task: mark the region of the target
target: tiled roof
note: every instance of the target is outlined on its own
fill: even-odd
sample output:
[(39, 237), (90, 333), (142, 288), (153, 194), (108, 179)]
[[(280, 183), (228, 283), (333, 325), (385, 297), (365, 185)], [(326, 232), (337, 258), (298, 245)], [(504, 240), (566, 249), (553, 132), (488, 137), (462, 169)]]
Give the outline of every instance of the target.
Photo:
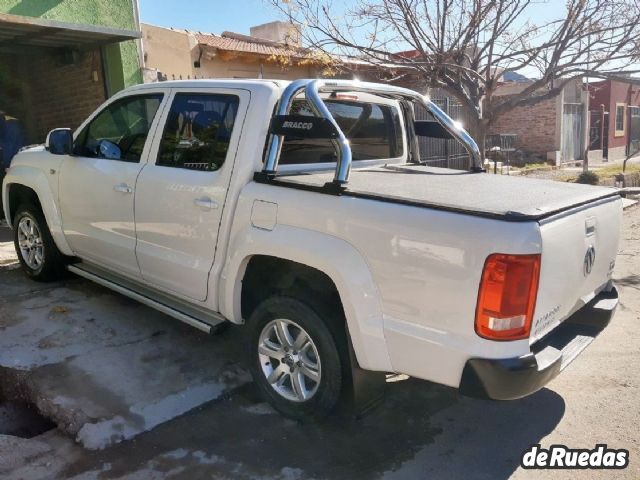
[(203, 34), (198, 32), (194, 34), (199, 44), (227, 51), (251, 53), (259, 55), (273, 55), (303, 58), (310, 56), (310, 52), (306, 49), (287, 45), (229, 32), (225, 32), (220, 36), (212, 34)]

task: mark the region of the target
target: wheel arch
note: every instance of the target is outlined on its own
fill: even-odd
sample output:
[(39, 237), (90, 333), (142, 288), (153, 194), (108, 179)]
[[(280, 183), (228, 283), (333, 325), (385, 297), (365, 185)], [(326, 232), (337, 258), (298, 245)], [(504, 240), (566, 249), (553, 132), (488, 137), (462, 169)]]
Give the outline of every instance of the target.
[(344, 309), (337, 287), (331, 278), (324, 272), (313, 267), (287, 259), (266, 255), (257, 254), (249, 257), (245, 269), (241, 284), (241, 315), (243, 319), (248, 319), (260, 303), (276, 293), (306, 299), (319, 306), (330, 306), (334, 304), (344, 315)]
[(351, 340), (359, 365), (364, 369), (382, 371), (392, 370), (384, 337), (382, 312), (379, 295), (369, 268), (361, 254), (349, 243), (332, 236), (304, 229), (279, 224), (275, 230), (269, 231), (248, 227), (232, 235), (230, 253), (221, 277), (219, 296), (220, 312), (234, 323), (243, 323), (242, 299), (244, 283), (248, 267), (258, 259), (268, 258), (273, 262), (290, 262), (309, 272), (315, 272), (316, 278), (327, 278), (335, 288), (342, 306)]
[(6, 217), (11, 224), (13, 221), (20, 205), (27, 203), (32, 204), (42, 211), (42, 206), (37, 194), (33, 189), (22, 184), (15, 183), (8, 185), (8, 197), (9, 201), (7, 203), (8, 210)]
[(57, 202), (57, 196), (52, 192), (48, 181), (43, 172), (34, 168), (21, 166), (11, 168), (4, 181), (3, 188), (3, 203), (4, 213), (8, 222), (12, 224), (14, 216), (21, 203), (34, 202), (42, 211), (53, 239), (58, 249), (65, 255), (74, 255), (65, 238), (62, 229), (62, 221)]

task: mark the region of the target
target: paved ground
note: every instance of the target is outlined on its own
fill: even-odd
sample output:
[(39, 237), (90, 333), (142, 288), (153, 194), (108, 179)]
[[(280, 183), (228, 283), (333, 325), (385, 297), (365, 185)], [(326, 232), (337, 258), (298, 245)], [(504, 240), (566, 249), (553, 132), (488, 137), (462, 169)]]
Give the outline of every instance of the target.
[[(559, 377), (538, 393), (520, 401), (498, 403), (465, 398), (450, 389), (411, 379), (389, 383), (386, 401), (362, 420), (336, 419), (328, 423), (301, 425), (283, 419), (258, 399), (251, 383), (244, 381), (241, 329), (232, 329), (218, 338), (208, 338), (142, 306), (76, 278), (46, 289), (23, 280), (19, 272), (3, 266), (0, 275), (0, 370), (28, 390), (13, 393), (57, 414), (57, 423), (71, 411), (79, 412), (77, 425), (70, 429), (64, 425), (29, 439), (0, 434), (0, 478), (13, 479), (75, 478), (79, 479), (242, 478), (287, 479), (310, 478), (482, 478), (491, 479), (512, 478), (640, 478), (640, 291), (640, 206), (626, 210), (624, 237), (616, 268), (616, 278), (621, 290), (621, 307), (612, 325)], [(534, 443), (590, 448), (599, 443), (630, 450), (631, 463), (627, 470), (612, 472), (574, 471), (525, 472), (519, 468), (521, 452)], [(81, 432), (83, 426), (100, 424), (112, 426), (116, 412), (123, 418), (122, 425), (138, 425), (137, 437), (99, 450), (87, 450), (68, 435)], [(166, 393), (174, 382), (176, 392), (190, 392), (190, 385), (205, 384), (211, 388), (197, 397), (197, 403), (209, 397), (209, 401), (181, 416), (153, 427), (153, 419), (171, 414), (170, 401), (153, 410), (153, 398), (139, 382)], [(77, 394), (61, 400), (51, 396), (72, 378)], [(102, 436), (103, 428), (92, 437), (101, 446), (121, 439)], [(87, 378), (86, 372), (102, 372), (106, 378)], [(137, 378), (123, 382), (131, 391), (118, 390), (123, 378)], [(136, 339), (130, 345), (123, 345), (124, 338)], [(14, 373), (21, 370), (28, 380)], [(4, 248), (0, 242), (0, 264)]]
[(0, 389), (5, 399), (30, 403), (86, 448), (99, 449), (130, 438), (216, 398), (228, 390), (248, 382), (249, 377), (228, 352), (238, 346), (235, 339), (214, 342), (211, 338), (142, 305), (75, 277), (55, 284), (40, 284), (27, 280), (21, 270), (5, 265), (0, 278), (0, 332)]
[(0, 266), (9, 266), (16, 263), (16, 258), (15, 249), (12, 240), (12, 234), (10, 229), (0, 223)]

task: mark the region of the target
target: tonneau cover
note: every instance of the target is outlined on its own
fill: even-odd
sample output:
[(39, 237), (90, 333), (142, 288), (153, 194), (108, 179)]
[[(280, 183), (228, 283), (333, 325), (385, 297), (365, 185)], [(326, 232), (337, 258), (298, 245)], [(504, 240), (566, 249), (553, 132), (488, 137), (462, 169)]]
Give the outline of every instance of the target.
[[(518, 176), (496, 175), (413, 165), (389, 165), (380, 167), (353, 170), (343, 195), (383, 200), (496, 218), (511, 221), (524, 221), (539, 220), (550, 215), (597, 200), (618, 195), (617, 191), (610, 188), (547, 180), (530, 179)], [(272, 181), (276, 184), (314, 190), (322, 187), (333, 179), (333, 172), (292, 174), (280, 174)]]

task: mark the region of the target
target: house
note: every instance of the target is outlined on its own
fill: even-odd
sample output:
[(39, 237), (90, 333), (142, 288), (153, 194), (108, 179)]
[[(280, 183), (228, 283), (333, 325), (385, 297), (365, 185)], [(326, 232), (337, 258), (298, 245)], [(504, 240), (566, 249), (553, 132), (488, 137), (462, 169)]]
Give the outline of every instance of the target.
[[(535, 104), (517, 107), (496, 118), (490, 127), (489, 135), (506, 135), (515, 136), (515, 147), (531, 161), (550, 161), (557, 165), (583, 159), (586, 139), (585, 116), (587, 96), (581, 78), (566, 84), (558, 95)], [(505, 97), (519, 93), (529, 86), (531, 82), (521, 80), (501, 83), (494, 94), (495, 97)]]
[(138, 41), (140, 37), (137, 0), (84, 0), (80, 9), (76, 0), (36, 1), (5, 0), (0, 2), (0, 108), (10, 116), (18, 118), (23, 125), (28, 143), (41, 143), (50, 129), (57, 127), (76, 127), (99, 105), (114, 93), (130, 85), (142, 82)]
[(589, 83), (590, 111), (589, 160), (617, 160), (636, 153), (640, 150), (640, 79), (629, 78), (628, 80), (616, 80), (610, 79)]
[(166, 28), (145, 24), (141, 25), (143, 36), (145, 82), (164, 80), (210, 78), (265, 78), (286, 79), (309, 78), (320, 76), (326, 67), (326, 60), (311, 51), (300, 46), (299, 32), (290, 24), (283, 22), (273, 22), (251, 28), (249, 36), (232, 32), (224, 32), (219, 35), (172, 28)]

